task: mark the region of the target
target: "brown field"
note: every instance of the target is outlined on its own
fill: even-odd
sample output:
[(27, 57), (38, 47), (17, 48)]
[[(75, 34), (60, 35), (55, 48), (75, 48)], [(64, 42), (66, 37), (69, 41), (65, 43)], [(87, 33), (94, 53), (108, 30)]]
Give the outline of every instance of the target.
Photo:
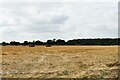
[(40, 46), (31, 47), (25, 46), (3, 46), (2, 49), (2, 77), (6, 78), (116, 78), (118, 75), (118, 65), (119, 67), (118, 60), (118, 46), (54, 46), (50, 47)]

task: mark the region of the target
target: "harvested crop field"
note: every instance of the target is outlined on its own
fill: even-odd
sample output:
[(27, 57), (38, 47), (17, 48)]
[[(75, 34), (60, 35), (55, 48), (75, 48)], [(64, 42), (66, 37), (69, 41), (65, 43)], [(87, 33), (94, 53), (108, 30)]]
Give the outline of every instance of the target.
[(118, 46), (54, 46), (50, 47), (40, 46), (31, 47), (27, 46), (3, 46), (2, 49), (2, 77), (7, 78), (116, 78), (118, 75), (118, 65), (119, 67), (118, 60)]

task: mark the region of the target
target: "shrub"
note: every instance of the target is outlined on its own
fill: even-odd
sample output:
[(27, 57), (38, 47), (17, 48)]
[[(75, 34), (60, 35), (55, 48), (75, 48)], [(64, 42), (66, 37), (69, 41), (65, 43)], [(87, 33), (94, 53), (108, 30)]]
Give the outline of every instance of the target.
[(51, 47), (51, 44), (46, 44), (46, 47)]
[(33, 44), (29, 44), (29, 47), (35, 47), (35, 45)]

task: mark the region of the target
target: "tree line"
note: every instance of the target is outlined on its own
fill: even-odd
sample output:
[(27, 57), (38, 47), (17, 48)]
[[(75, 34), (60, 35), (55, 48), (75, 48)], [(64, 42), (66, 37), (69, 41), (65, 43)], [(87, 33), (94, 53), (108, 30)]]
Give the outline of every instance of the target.
[(4, 46), (9, 45), (13, 45), (18, 46), (19, 45), (26, 46), (31, 44), (36, 45), (120, 45), (119, 39), (120, 39), (120, 38), (96, 38), (98, 39), (75, 39), (66, 41), (61, 39), (56, 40), (56, 39), (51, 40), (47, 40), (47, 42), (43, 42), (39, 40), (30, 42), (31, 41), (25, 41), (21, 43), (20, 42), (12, 41), (8, 43), (9, 42), (2, 42), (3, 47)]

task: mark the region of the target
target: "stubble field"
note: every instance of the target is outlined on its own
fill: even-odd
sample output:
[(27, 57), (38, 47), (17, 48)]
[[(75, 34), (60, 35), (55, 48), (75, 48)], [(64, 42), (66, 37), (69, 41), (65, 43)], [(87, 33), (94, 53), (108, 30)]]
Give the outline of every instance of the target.
[(114, 78), (118, 77), (118, 65), (119, 67), (118, 60), (118, 46), (54, 46), (50, 47), (40, 46), (31, 47), (25, 46), (3, 46), (2, 49), (2, 77), (5, 78)]

